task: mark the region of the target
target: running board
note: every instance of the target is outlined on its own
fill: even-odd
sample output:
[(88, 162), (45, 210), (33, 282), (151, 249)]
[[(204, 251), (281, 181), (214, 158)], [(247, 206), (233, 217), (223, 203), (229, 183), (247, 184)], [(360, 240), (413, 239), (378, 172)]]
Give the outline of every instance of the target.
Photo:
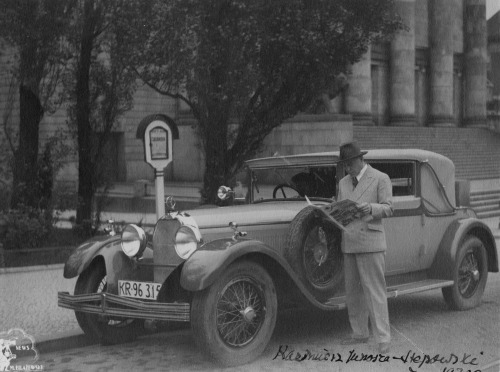
[[(430, 279), (426, 280), (415, 282), (399, 285), (391, 286), (387, 288), (387, 298), (395, 298), (401, 295), (409, 294), (414, 293), (451, 286), (455, 283), (451, 280), (445, 280)], [(345, 296), (338, 297), (334, 297), (328, 300), (324, 305), (329, 308), (338, 309), (342, 309), (346, 307), (345, 302)]]

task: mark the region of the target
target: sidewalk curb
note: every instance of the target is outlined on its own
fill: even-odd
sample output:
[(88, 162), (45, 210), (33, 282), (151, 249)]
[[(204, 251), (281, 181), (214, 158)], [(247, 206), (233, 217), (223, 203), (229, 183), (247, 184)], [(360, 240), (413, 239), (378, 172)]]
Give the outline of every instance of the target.
[(61, 262), (61, 264), (39, 265), (32, 266), (14, 267), (0, 268), (0, 275), (3, 274), (15, 273), (24, 272), (40, 271), (49, 270), (54, 270), (63, 269), (65, 264)]
[(55, 352), (69, 349), (83, 347), (93, 345), (98, 342), (92, 340), (83, 334), (82, 330), (74, 330), (58, 333), (50, 336), (42, 337), (41, 339), (35, 340), (35, 346), (39, 353), (43, 354)]
[[(57, 333), (53, 335), (41, 337), (37, 340), (35, 340), (35, 347), (39, 354), (44, 354), (57, 352), (66, 350), (95, 345), (99, 344), (99, 342), (88, 337), (80, 330), (74, 330), (72, 331), (68, 331)], [(184, 334), (187, 329), (165, 329), (152, 332), (148, 332), (146, 331), (138, 336), (139, 339), (143, 337), (152, 337), (163, 334), (169, 333), (170, 335), (180, 333)]]

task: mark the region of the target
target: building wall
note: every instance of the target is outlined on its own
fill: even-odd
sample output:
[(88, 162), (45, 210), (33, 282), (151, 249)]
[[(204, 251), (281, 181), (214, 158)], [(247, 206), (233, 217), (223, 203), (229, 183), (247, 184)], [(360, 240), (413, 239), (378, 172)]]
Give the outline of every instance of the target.
[(266, 137), (261, 156), (286, 155), (309, 153), (326, 151), (330, 151), (339, 147), (342, 143), (353, 140), (352, 119), (349, 115), (300, 115), (295, 118), (288, 120), (282, 124)]
[(500, 133), (500, 10), (487, 21), (488, 37), (488, 50), (489, 58), (488, 81), (489, 86), (487, 110), (488, 114), (488, 124), (490, 128)]
[[(485, 0), (395, 0), (397, 8), (409, 29), (401, 32), (390, 42), (374, 44), (360, 62), (352, 67), (348, 88), (332, 101), (333, 116), (310, 118), (302, 115), (283, 124), (266, 138), (263, 155), (269, 155), (274, 153), (289, 154), (330, 149), (344, 140), (352, 138), (352, 126), (408, 126), (423, 127), (449, 126), (453, 127), (486, 126), (486, 86), (476, 83), (485, 77), (486, 47), (482, 43), (486, 30), (482, 12), (485, 8)], [(143, 140), (135, 138), (137, 126), (144, 116), (159, 113), (171, 116), (178, 123), (180, 139), (174, 142), (174, 160), (166, 170), (166, 179), (174, 181), (200, 181), (203, 175), (204, 163), (203, 152), (194, 129), (196, 124), (193, 119), (179, 114), (182, 110), (181, 103), (160, 95), (144, 85), (135, 92), (133, 108), (123, 116), (114, 132), (112, 145), (107, 156), (117, 170), (115, 176), (118, 182), (153, 178), (153, 169), (144, 162)], [(63, 106), (55, 114), (45, 114), (40, 130), (42, 142), (59, 130), (68, 133), (66, 111)], [(8, 93), (8, 75), (1, 64), (5, 64), (6, 52), (0, 55), (0, 113), (4, 114)], [(61, 181), (71, 184), (77, 180), (76, 154), (66, 159), (67, 163), (58, 176)], [(10, 124), (12, 128), (16, 128), (17, 122), (15, 116)], [(492, 61), (496, 56), (496, 49), (492, 49)], [(3, 135), (0, 130), (0, 142)]]
[(489, 66), (488, 75), (489, 81), (492, 85), (491, 86), (491, 98), (496, 97), (500, 100), (500, 10), (488, 20), (487, 29), (488, 27), (488, 50), (490, 62)]

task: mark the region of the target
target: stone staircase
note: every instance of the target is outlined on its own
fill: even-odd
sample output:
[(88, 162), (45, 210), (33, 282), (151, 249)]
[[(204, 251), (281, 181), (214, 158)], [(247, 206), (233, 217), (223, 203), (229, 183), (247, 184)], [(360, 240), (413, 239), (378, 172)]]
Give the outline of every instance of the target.
[(500, 189), (492, 190), (471, 192), (470, 201), (470, 205), (475, 211), (478, 215), (479, 218), (483, 218), (500, 217)]
[(456, 177), (470, 180), (493, 179), (500, 179), (500, 133), (481, 128), (438, 127), (434, 128), (424, 127), (388, 127), (366, 126), (354, 126), (353, 131), (354, 138), (362, 148), (369, 149), (394, 148), (394, 149), (415, 148), (437, 152), (448, 157), (454, 162), (456, 169)]
[[(427, 127), (387, 127), (365, 126), (354, 126), (354, 138), (364, 149), (397, 148), (417, 148), (437, 152), (450, 158), (455, 164), (457, 178), (481, 183), (483, 180), (487, 185), (489, 180), (500, 180), (500, 133), (482, 128), (466, 128), (444, 127), (431, 128)], [(483, 188), (479, 190), (471, 189), (471, 206), (476, 212), (480, 218), (487, 218), (500, 216), (500, 189), (494, 185), (491, 189)]]

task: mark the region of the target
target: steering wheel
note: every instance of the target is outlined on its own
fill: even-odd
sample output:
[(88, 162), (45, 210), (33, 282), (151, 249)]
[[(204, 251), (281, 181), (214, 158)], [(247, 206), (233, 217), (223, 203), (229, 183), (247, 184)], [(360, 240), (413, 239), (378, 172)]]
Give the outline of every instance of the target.
[(279, 189), (281, 192), (283, 196), (283, 198), (287, 198), (284, 188), (289, 188), (294, 191), (298, 194), (300, 195), (300, 192), (295, 187), (288, 184), (279, 184), (274, 188), (273, 193), (273, 198), (277, 199), (276, 195)]

